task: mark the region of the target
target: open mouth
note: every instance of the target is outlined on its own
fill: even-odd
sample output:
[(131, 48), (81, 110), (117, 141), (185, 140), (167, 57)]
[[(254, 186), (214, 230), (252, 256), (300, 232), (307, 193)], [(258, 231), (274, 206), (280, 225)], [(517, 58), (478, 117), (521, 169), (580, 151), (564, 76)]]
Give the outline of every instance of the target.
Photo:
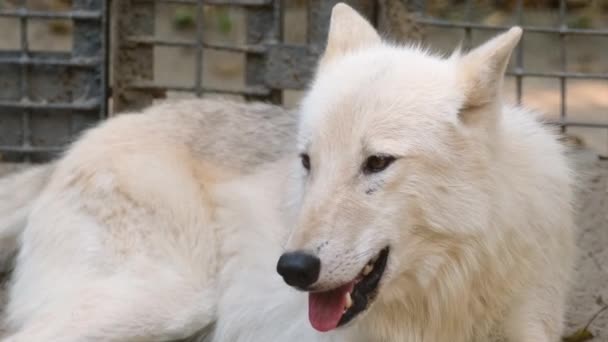
[(313, 327), (317, 330), (323, 332), (329, 331), (346, 324), (352, 320), (363, 311), (365, 311), (378, 294), (378, 286), (386, 267), (390, 247), (386, 247), (370, 260), (354, 280), (339, 287), (331, 290), (319, 292), (311, 292), (309, 295), (309, 319)]

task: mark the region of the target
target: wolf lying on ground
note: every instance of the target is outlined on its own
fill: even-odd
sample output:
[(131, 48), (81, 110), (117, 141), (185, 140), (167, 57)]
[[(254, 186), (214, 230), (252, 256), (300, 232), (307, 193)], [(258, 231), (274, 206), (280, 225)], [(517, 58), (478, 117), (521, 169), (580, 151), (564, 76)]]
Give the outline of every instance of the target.
[[(115, 117), (85, 134), (56, 164), (15, 177), (29, 177), (45, 184), (17, 203), (22, 209), (0, 232), (5, 249), (18, 237), (20, 241), (7, 315), (11, 341), (158, 341), (190, 337), (206, 327), (211, 329), (204, 341), (358, 341), (467, 342), (471, 341), (556, 342), (560, 337), (568, 284), (575, 256), (571, 201), (571, 173), (555, 135), (526, 110), (503, 105), (499, 91), (509, 58), (522, 33), (515, 27), (468, 53), (443, 58), (417, 48), (385, 43), (366, 20), (342, 3), (332, 10), (328, 43), (313, 82), (298, 111), (297, 139), (292, 132), (291, 115), (277, 115), (277, 107), (262, 108), (274, 113), (264, 125), (248, 115), (244, 105), (198, 101), (152, 107), (141, 115), (131, 114)], [(9, 205), (5, 192), (18, 190), (3, 182), (1, 212)], [(239, 118), (231, 124), (222, 124), (223, 115)]]

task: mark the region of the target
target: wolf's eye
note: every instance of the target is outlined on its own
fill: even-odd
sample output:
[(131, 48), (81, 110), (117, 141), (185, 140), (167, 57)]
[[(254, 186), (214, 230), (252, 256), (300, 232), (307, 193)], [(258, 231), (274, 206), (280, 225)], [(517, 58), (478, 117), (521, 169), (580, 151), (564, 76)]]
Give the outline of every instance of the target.
[(387, 168), (391, 163), (395, 161), (394, 157), (386, 155), (374, 155), (369, 157), (368, 157), (363, 166), (363, 172), (367, 174), (380, 172)]
[(300, 155), (302, 166), (308, 171), (310, 171), (310, 158), (308, 154), (303, 153), (303, 154)]

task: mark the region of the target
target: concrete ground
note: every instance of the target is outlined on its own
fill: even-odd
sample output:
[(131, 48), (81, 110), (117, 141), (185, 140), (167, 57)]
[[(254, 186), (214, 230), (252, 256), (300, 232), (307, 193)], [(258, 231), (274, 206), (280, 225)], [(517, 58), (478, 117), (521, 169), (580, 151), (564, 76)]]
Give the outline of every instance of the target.
[[(569, 154), (578, 173), (577, 196), (577, 223), (579, 231), (578, 242), (580, 252), (577, 273), (574, 279), (574, 287), (571, 294), (567, 319), (567, 331), (570, 335), (585, 327), (595, 314), (608, 305), (608, 160), (599, 160), (596, 154), (586, 150), (580, 150)], [(591, 341), (608, 341), (608, 311), (603, 311), (589, 326), (588, 331), (597, 336)], [(580, 338), (570, 340), (578, 342), (585, 340)]]
[[(580, 258), (574, 280), (574, 285), (570, 298), (567, 319), (566, 334), (570, 339), (564, 340), (569, 342), (598, 341), (608, 341), (608, 310), (601, 313), (589, 324), (592, 319), (608, 302), (608, 161), (599, 159), (596, 153), (586, 149), (576, 149), (568, 154), (577, 172), (578, 177), (577, 188), (577, 222), (579, 230), (578, 242), (580, 249)], [(0, 164), (0, 176), (21, 169), (23, 165), (5, 164)], [(5, 293), (0, 289), (0, 309), (5, 301)], [(593, 339), (586, 339), (592, 337), (588, 334), (594, 335)]]

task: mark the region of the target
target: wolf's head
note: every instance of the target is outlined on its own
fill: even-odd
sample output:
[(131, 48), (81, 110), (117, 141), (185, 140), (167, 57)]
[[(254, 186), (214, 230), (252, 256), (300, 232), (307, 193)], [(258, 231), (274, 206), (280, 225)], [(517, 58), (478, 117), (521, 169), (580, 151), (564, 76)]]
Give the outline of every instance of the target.
[(320, 61), (314, 82), (302, 104), (299, 134), (300, 180), (299, 216), (277, 268), (288, 284), (310, 292), (309, 314), (312, 325), (318, 330), (327, 331), (347, 323), (364, 311), (379, 296), (385, 300), (403, 293), (403, 280), (422, 288), (430, 282), (450, 245), (483, 229), (490, 211), (487, 187), (488, 169), (497, 139), (495, 129), (500, 119), (501, 100), (499, 96), (503, 77), (510, 55), (520, 38), (522, 29), (514, 28), (466, 54), (455, 53), (449, 58), (434, 56), (419, 48), (393, 45), (383, 41), (373, 27), (350, 7), (339, 3), (332, 11), (327, 47)]

